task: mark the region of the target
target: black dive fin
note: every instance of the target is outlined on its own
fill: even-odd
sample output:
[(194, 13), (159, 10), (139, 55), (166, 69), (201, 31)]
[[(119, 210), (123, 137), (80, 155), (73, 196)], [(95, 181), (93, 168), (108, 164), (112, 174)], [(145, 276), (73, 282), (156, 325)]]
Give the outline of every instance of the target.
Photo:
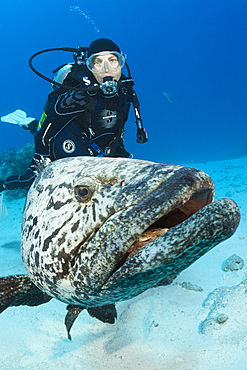
[(28, 275), (15, 275), (1, 278), (0, 279), (0, 314), (7, 308), (13, 306), (18, 306), (22, 305), (35, 306), (40, 305), (49, 301), (53, 298), (52, 297), (43, 292), (35, 286), (35, 285), (31, 280)]
[(79, 306), (69, 305), (67, 307), (68, 312), (66, 315), (65, 319), (65, 323), (67, 331), (68, 339), (71, 340), (71, 338), (70, 331), (74, 322), (80, 313), (84, 308)]
[(87, 310), (90, 316), (96, 318), (101, 321), (105, 323), (115, 324), (115, 319), (117, 319), (117, 312), (114, 304), (110, 304), (108, 305), (100, 306), (87, 308)]

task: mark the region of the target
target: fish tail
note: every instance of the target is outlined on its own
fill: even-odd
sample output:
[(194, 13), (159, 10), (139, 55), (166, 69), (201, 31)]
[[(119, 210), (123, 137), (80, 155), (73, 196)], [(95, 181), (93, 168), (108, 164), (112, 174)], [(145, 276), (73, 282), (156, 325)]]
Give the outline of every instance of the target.
[(18, 306), (22, 305), (35, 306), (51, 301), (52, 297), (43, 292), (35, 286), (35, 285), (27, 275), (15, 275), (1, 278), (0, 279), (0, 314), (7, 308), (13, 306)]

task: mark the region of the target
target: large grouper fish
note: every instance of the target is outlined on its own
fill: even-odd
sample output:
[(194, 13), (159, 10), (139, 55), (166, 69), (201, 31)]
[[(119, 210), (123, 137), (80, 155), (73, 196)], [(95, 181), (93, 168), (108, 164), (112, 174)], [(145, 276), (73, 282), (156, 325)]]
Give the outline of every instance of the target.
[(117, 316), (115, 305), (116, 302), (130, 299), (151, 288), (171, 283), (178, 274), (215, 246), (233, 235), (240, 221), (239, 208), (233, 200), (225, 198), (213, 202), (214, 194), (214, 183), (207, 174), (197, 169), (175, 165), (158, 164), (147, 161), (121, 158), (100, 158), (78, 157), (57, 160), (51, 163), (41, 171), (28, 192), (22, 221), (22, 259), (28, 274), (0, 278), (0, 313), (10, 306), (26, 305), (35, 306), (48, 302), (53, 297), (68, 304), (65, 322), (69, 339), (71, 326), (82, 309), (87, 309), (90, 315), (104, 322), (114, 323)]

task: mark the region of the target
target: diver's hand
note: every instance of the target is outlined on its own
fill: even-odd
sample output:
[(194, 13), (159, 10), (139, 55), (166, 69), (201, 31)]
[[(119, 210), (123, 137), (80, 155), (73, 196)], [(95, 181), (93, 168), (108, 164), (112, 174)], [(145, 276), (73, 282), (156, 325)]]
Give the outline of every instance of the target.
[(148, 137), (146, 132), (144, 128), (138, 128), (137, 131), (137, 143), (144, 143), (148, 141)]

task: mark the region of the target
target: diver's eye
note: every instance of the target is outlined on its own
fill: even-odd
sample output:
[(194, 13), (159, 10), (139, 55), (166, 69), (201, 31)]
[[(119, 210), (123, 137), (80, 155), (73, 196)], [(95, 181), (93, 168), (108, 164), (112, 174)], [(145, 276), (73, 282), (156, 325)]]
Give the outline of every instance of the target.
[(78, 201), (83, 202), (87, 201), (91, 196), (91, 192), (88, 186), (77, 186), (75, 189), (75, 195)]
[(118, 65), (118, 59), (116, 58), (112, 58), (109, 60), (111, 64), (115, 69)]

